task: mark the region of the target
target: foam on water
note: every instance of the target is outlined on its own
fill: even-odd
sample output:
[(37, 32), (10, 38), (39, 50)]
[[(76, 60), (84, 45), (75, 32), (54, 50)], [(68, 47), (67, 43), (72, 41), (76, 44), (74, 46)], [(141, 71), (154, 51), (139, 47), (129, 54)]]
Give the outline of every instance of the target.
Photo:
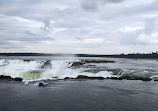
[[(111, 77), (112, 73), (112, 72), (105, 71), (101, 71), (97, 73), (84, 72), (84, 68), (68, 68), (73, 64), (69, 61), (61, 60), (53, 60), (51, 61), (52, 67), (51, 69), (45, 69), (43, 70), (39, 67), (41, 67), (41, 61), (34, 61), (26, 62), (22, 60), (6, 60), (0, 60), (0, 62), (2, 66), (0, 68), (0, 75), (5, 75), (13, 77), (11, 78), (19, 77), (23, 78), (25, 80), (39, 80), (52, 79), (54, 78), (59, 79), (63, 79), (67, 77), (71, 78), (75, 78), (79, 75), (83, 75), (91, 77), (102, 77), (106, 78), (107, 77)], [(8, 63), (6, 66), (5, 63), (7, 61)]]
[(37, 70), (39, 68), (40, 64), (39, 65), (38, 61), (35, 61), (25, 62), (21, 60), (5, 60), (5, 63), (4, 60), (0, 60), (2, 64), (3, 61), (2, 67), (1, 65), (0, 70), (0, 75), (6, 75), (10, 76), (14, 78), (17, 77), (21, 77), (21, 74), (25, 72), (27, 72), (33, 70)]
[[(79, 67), (71, 67), (72, 63), (80, 60), (75, 59), (77, 60), (62, 59), (60, 61), (59, 59), (55, 60), (56, 59), (52, 60), (51, 61), (52, 68), (46, 69), (42, 69), (41, 67), (44, 61), (42, 60), (25, 61), (21, 60), (1, 59), (0, 62), (0, 75), (3, 75), (10, 76), (13, 78), (19, 77), (23, 78), (24, 81), (34, 81), (52, 79), (63, 79), (67, 77), (70, 78), (75, 78), (79, 75), (84, 75), (90, 77), (102, 77), (106, 78), (111, 77), (118, 77), (124, 75), (130, 75), (134, 76), (143, 77), (157, 78), (158, 74), (157, 67), (157, 62), (155, 61), (147, 61), (147, 64), (145, 61), (135, 60), (126, 60), (127, 62), (128, 63), (124, 62), (121, 64), (123, 60), (122, 59), (117, 61), (114, 63), (105, 63), (93, 64), (95, 63), (89, 64), (84, 64), (83, 66)], [(138, 69), (138, 67), (139, 66), (134, 64), (141, 64)], [(123, 69), (123, 65), (127, 67), (125, 67)], [(96, 65), (92, 67), (91, 68), (92, 65)], [(150, 66), (149, 68), (146, 66)]]

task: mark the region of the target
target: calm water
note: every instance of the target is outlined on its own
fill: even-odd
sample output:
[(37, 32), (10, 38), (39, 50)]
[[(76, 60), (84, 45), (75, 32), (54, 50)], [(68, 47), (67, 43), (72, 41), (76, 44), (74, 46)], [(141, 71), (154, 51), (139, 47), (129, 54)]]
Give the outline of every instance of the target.
[(48, 86), (44, 87), (40, 87), (33, 85), (25, 85), (21, 83), (0, 82), (0, 111), (75, 111), (129, 111), (158, 111), (158, 83), (153, 81), (147, 82), (139, 81), (121, 80), (123, 81), (111, 80), (69, 80), (65, 81), (61, 80), (59, 81), (51, 81)]

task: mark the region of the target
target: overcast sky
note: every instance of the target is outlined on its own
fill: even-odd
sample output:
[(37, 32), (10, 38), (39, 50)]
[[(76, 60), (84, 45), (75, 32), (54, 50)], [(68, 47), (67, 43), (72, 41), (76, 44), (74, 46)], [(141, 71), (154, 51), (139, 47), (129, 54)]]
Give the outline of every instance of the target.
[(101, 54), (106, 54), (129, 53), (137, 53), (135, 52), (146, 53), (156, 51), (158, 51), (158, 0), (0, 0), (0, 52), (25, 52), (60, 53), (78, 53)]

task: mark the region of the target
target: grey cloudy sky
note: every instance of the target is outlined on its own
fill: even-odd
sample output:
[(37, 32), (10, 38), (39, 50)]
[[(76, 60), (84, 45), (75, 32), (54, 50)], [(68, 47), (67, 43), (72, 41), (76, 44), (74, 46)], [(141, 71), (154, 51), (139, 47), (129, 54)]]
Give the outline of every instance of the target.
[(146, 53), (154, 51), (158, 51), (158, 0), (0, 0), (0, 52), (32, 52), (55, 53), (84, 53), (105, 54), (128, 53), (134, 53), (138, 52), (142, 53)]

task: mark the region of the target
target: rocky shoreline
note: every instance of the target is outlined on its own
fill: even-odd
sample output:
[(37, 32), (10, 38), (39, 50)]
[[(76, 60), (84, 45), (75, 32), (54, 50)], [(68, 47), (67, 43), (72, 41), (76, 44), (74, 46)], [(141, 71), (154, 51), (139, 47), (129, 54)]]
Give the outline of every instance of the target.
[(19, 77), (13, 78), (9, 76), (0, 75), (0, 80), (15, 81), (22, 81), (23, 79)]
[[(83, 75), (79, 75), (75, 78), (65, 77), (64, 80), (73, 79), (77, 79), (75, 80), (82, 79), (87, 79), (96, 80), (94, 79), (101, 80), (108, 80), (106, 79), (115, 80), (136, 80), (149, 81), (153, 81), (151, 80), (156, 81), (158, 81), (158, 78), (157, 77), (153, 78), (143, 77), (132, 77), (128, 76), (114, 77), (106, 77), (108, 78), (100, 77), (91, 77)], [(23, 79), (19, 77), (13, 78), (9, 76), (0, 75), (0, 80), (15, 81), (23, 81)]]

